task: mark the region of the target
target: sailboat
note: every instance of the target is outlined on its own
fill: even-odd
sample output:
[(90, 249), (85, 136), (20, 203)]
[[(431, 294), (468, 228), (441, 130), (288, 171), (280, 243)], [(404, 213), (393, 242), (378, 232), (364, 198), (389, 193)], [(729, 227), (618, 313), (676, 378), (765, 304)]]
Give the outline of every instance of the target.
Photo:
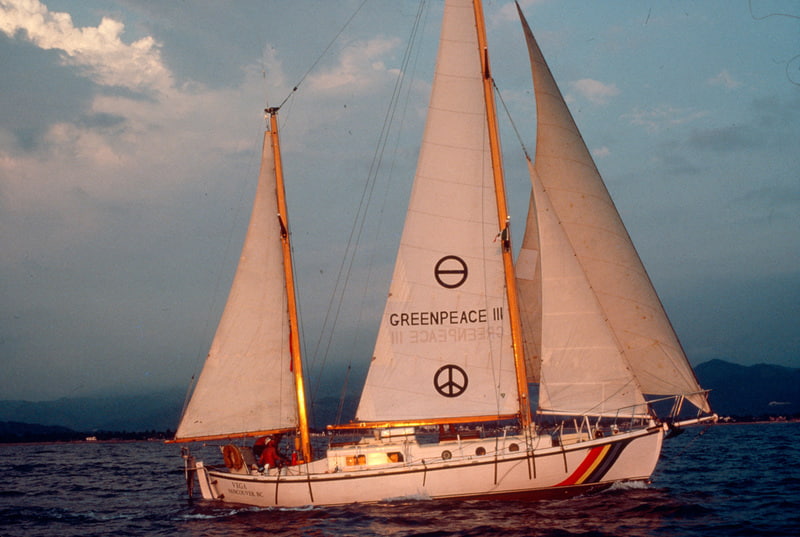
[[(603, 489), (619, 482), (647, 481), (656, 467), (664, 438), (685, 426), (716, 419), (699, 384), (526, 21), (518, 7), (530, 58), (537, 110), (537, 138), (534, 158), (527, 160), (531, 178), (530, 208), (520, 252), (514, 261), (490, 65), (480, 0), (446, 0), (426, 126), (397, 258), (367, 377), (353, 423), (328, 428), (349, 435), (322, 448), (311, 445), (294, 288), (289, 230), (278, 134), (277, 109), (269, 109), (260, 174), (251, 220), (230, 294), (205, 364), (177, 430), (175, 442), (219, 443), (222, 461), (200, 461), (184, 447), (187, 483), (191, 492), (196, 481), (204, 499), (266, 507), (346, 504), (403, 499), (522, 499), (562, 497)], [(273, 467), (261, 465), (252, 454), (251, 439), (265, 435), (294, 437), (292, 461)], [(531, 401), (530, 385), (538, 385), (538, 401)], [(694, 407), (689, 417), (680, 414), (686, 402)]]

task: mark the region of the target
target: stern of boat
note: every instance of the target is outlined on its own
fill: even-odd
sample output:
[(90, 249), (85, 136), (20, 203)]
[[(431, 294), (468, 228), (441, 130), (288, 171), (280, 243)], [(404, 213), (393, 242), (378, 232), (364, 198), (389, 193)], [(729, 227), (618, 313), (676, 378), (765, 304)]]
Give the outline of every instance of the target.
[(194, 497), (194, 483), (196, 477), (202, 498), (207, 500), (220, 499), (221, 497), (216, 488), (215, 483), (208, 474), (208, 470), (202, 461), (197, 461), (187, 448), (182, 448), (182, 457), (184, 460), (184, 471), (188, 495), (190, 499)]
[(201, 493), (202, 499), (209, 500), (221, 499), (221, 495), (215, 486), (216, 481), (211, 479), (208, 473), (208, 470), (202, 461), (198, 461), (195, 467), (197, 480)]

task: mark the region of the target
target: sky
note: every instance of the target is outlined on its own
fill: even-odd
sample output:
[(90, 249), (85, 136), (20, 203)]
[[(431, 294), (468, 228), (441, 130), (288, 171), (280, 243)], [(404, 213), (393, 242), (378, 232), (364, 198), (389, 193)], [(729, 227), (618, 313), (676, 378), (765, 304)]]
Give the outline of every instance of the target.
[[(256, 1), (0, 0), (0, 379), (0, 399), (39, 400), (187, 387), (202, 365), (225, 301), (252, 204), (264, 126), (263, 107), (283, 104), (279, 116), (307, 369), (317, 395), (359, 385), (371, 354), (413, 176), (434, 61), (442, 3), (380, 0)], [(800, 7), (795, 0), (617, 1), (528, 0), (520, 2), (693, 365), (717, 358), (741, 364), (770, 363), (800, 368)], [(530, 187), (519, 146), (535, 147), (535, 113), (527, 56), (513, 2), (484, 0), (493, 74), (522, 142), (507, 123), (502, 132), (512, 221), (522, 230)], [(417, 19), (417, 49), (403, 61)], [(358, 238), (358, 252), (343, 265), (343, 254)], [(395, 87), (401, 88), (395, 112), (388, 107)], [(389, 116), (393, 119), (388, 137), (381, 130)], [(361, 233), (351, 233), (363, 214)]]

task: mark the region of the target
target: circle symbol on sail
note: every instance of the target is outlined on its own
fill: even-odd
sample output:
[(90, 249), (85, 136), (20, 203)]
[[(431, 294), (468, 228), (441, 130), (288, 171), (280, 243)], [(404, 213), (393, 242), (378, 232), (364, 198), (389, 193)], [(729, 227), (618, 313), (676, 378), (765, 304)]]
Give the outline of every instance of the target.
[(446, 397), (457, 397), (464, 393), (468, 385), (468, 378), (466, 373), (460, 366), (449, 364), (440, 368), (436, 373), (434, 377), (434, 387), (438, 393)]
[(466, 280), (468, 275), (468, 269), (464, 260), (457, 256), (453, 255), (449, 255), (440, 259), (436, 264), (434, 270), (434, 275), (437, 282), (442, 286), (449, 289), (460, 287)]

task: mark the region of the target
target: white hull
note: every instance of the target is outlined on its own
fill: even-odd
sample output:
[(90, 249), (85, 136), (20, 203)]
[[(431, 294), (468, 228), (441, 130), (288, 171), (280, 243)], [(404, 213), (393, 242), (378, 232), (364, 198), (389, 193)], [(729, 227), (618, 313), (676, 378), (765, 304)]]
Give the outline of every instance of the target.
[[(606, 487), (618, 481), (646, 481), (653, 472), (661, 450), (664, 429), (655, 427), (562, 446), (534, 447), (531, 456), (523, 450), (515, 451), (512, 445), (524, 446), (525, 439), (521, 436), (436, 443), (432, 444), (386, 443), (331, 449), (326, 459), (283, 469), (281, 474), (232, 473), (225, 469), (216, 469), (197, 463), (196, 469), (202, 495), (206, 499), (265, 507), (279, 506), (286, 507), (364, 503), (402, 499), (445, 499), (454, 498), (497, 499), (504, 498), (525, 499), (566, 496)], [(380, 454), (384, 457), (391, 449), (411, 451), (426, 458), (406, 458), (407, 462), (355, 466), (342, 470), (334, 465), (349, 453)], [(533, 439), (533, 444), (551, 443), (548, 436)], [(441, 456), (446, 449), (452, 457), (446, 460)], [(482, 447), (486, 455), (474, 455)], [(499, 450), (489, 450), (497, 443)]]

